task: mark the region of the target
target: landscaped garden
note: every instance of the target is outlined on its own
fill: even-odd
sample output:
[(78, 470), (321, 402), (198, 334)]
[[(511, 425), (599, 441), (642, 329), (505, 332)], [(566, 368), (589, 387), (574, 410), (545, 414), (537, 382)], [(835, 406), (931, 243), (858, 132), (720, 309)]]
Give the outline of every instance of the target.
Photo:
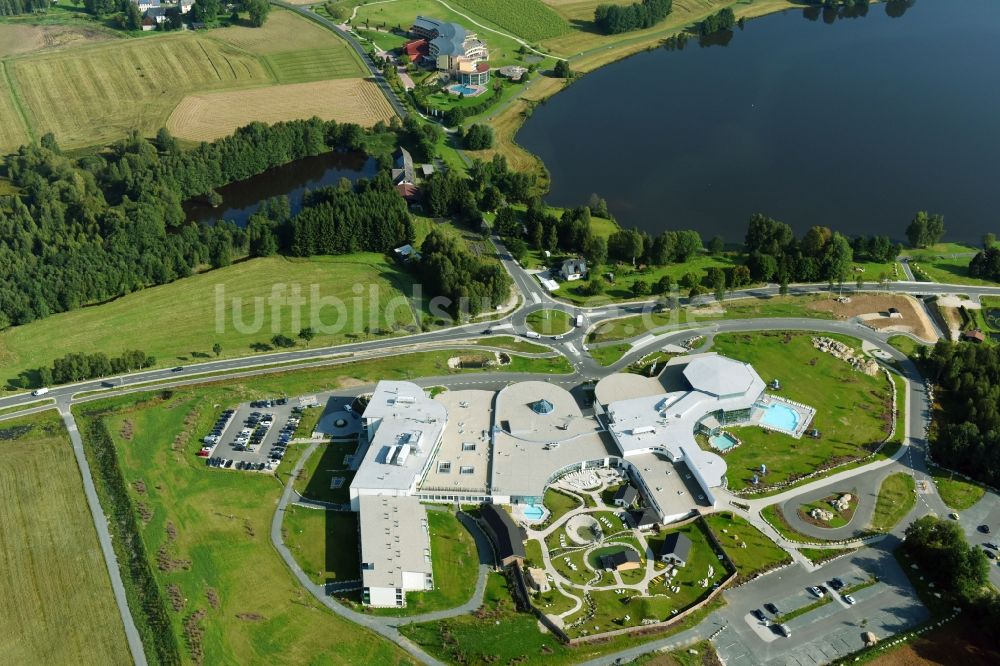
[(818, 527), (832, 529), (843, 527), (850, 523), (858, 506), (859, 499), (856, 492), (852, 490), (851, 492), (839, 492), (815, 501), (803, 504), (798, 509), (798, 514), (801, 519), (808, 523)]
[[(782, 388), (776, 395), (812, 406), (817, 410), (810, 427), (819, 430), (819, 438), (804, 436), (800, 440), (783, 433), (765, 430), (755, 426), (732, 428), (743, 444), (726, 455), (728, 487), (736, 491), (751, 488), (753, 476), (759, 473), (761, 464), (766, 465), (767, 474), (760, 479), (761, 485), (768, 486), (795, 480), (817, 470), (833, 468), (868, 456), (887, 435), (891, 426), (891, 390), (883, 372), (872, 376), (854, 369), (846, 362), (813, 347), (810, 334), (797, 332), (766, 332), (753, 334), (728, 334), (716, 336), (712, 349), (723, 355), (750, 363), (767, 383), (777, 378)], [(857, 341), (850, 338), (836, 338), (850, 345), (856, 345)]]

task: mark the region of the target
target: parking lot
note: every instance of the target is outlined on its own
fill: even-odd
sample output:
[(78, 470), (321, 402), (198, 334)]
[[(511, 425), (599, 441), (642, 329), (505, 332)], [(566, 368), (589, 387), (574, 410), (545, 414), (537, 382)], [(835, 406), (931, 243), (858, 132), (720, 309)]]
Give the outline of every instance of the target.
[(301, 415), (307, 407), (303, 407), (298, 399), (277, 398), (241, 404), (236, 408), (224, 411), (212, 430), (203, 439), (204, 445), (199, 455), (205, 458), (208, 466), (251, 471), (273, 471), (284, 456), (287, 446), (292, 440)]

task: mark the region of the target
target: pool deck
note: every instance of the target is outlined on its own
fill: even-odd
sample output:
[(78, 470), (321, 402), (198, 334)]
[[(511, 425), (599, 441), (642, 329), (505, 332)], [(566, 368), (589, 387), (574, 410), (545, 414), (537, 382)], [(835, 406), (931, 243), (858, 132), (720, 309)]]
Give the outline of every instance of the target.
[[(811, 423), (816, 412), (815, 408), (774, 395), (766, 394), (761, 397), (752, 414), (749, 423), (765, 429), (789, 435), (796, 439), (800, 439)], [(798, 416), (798, 421), (794, 431), (765, 423), (763, 419), (766, 408), (776, 404), (780, 404), (794, 411)]]

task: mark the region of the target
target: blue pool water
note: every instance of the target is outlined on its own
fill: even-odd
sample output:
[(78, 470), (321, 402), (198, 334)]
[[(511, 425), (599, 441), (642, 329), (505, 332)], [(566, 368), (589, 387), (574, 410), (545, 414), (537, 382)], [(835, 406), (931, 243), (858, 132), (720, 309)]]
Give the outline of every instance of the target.
[(530, 505), (522, 511), (524, 516), (530, 520), (537, 520), (541, 519), (544, 514), (543, 509), (534, 505)]
[(735, 446), (737, 442), (727, 433), (720, 433), (720, 434), (709, 437), (709, 443), (716, 449), (724, 452)]
[(463, 94), (466, 96), (473, 96), (481, 92), (479, 89), (472, 87), (460, 84), (456, 84), (449, 88), (453, 93), (458, 94)]
[(763, 414), (760, 422), (770, 427), (792, 433), (794, 433), (799, 423), (799, 414), (792, 408), (784, 404), (775, 402), (763, 407)]

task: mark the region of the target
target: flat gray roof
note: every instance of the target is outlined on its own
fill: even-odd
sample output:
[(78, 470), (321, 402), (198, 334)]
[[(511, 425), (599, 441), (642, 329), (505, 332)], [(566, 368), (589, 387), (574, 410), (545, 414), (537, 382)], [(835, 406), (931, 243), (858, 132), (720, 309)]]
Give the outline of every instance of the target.
[[(400, 492), (413, 490), (421, 477), (446, 426), (448, 415), (444, 405), (427, 397), (422, 388), (410, 382), (380, 381), (362, 417), (370, 429), (375, 428), (375, 433), (351, 486), (352, 490), (359, 489)], [(401, 451), (405, 446), (408, 453), (403, 464), (397, 464)]]
[(359, 518), (361, 538), (362, 562), (362, 578), (364, 587), (391, 588), (404, 589), (403, 572), (428, 574), (432, 572), (430, 541), (426, 511), (416, 497), (361, 496)]
[[(449, 421), (444, 430), (442, 442), (420, 486), (422, 492), (438, 491), (487, 493), (489, 482), (490, 438), (494, 392), (482, 390), (463, 390), (459, 391), (445, 391), (433, 399), (443, 404), (449, 415)], [(443, 463), (447, 463), (448, 471), (442, 471)]]

